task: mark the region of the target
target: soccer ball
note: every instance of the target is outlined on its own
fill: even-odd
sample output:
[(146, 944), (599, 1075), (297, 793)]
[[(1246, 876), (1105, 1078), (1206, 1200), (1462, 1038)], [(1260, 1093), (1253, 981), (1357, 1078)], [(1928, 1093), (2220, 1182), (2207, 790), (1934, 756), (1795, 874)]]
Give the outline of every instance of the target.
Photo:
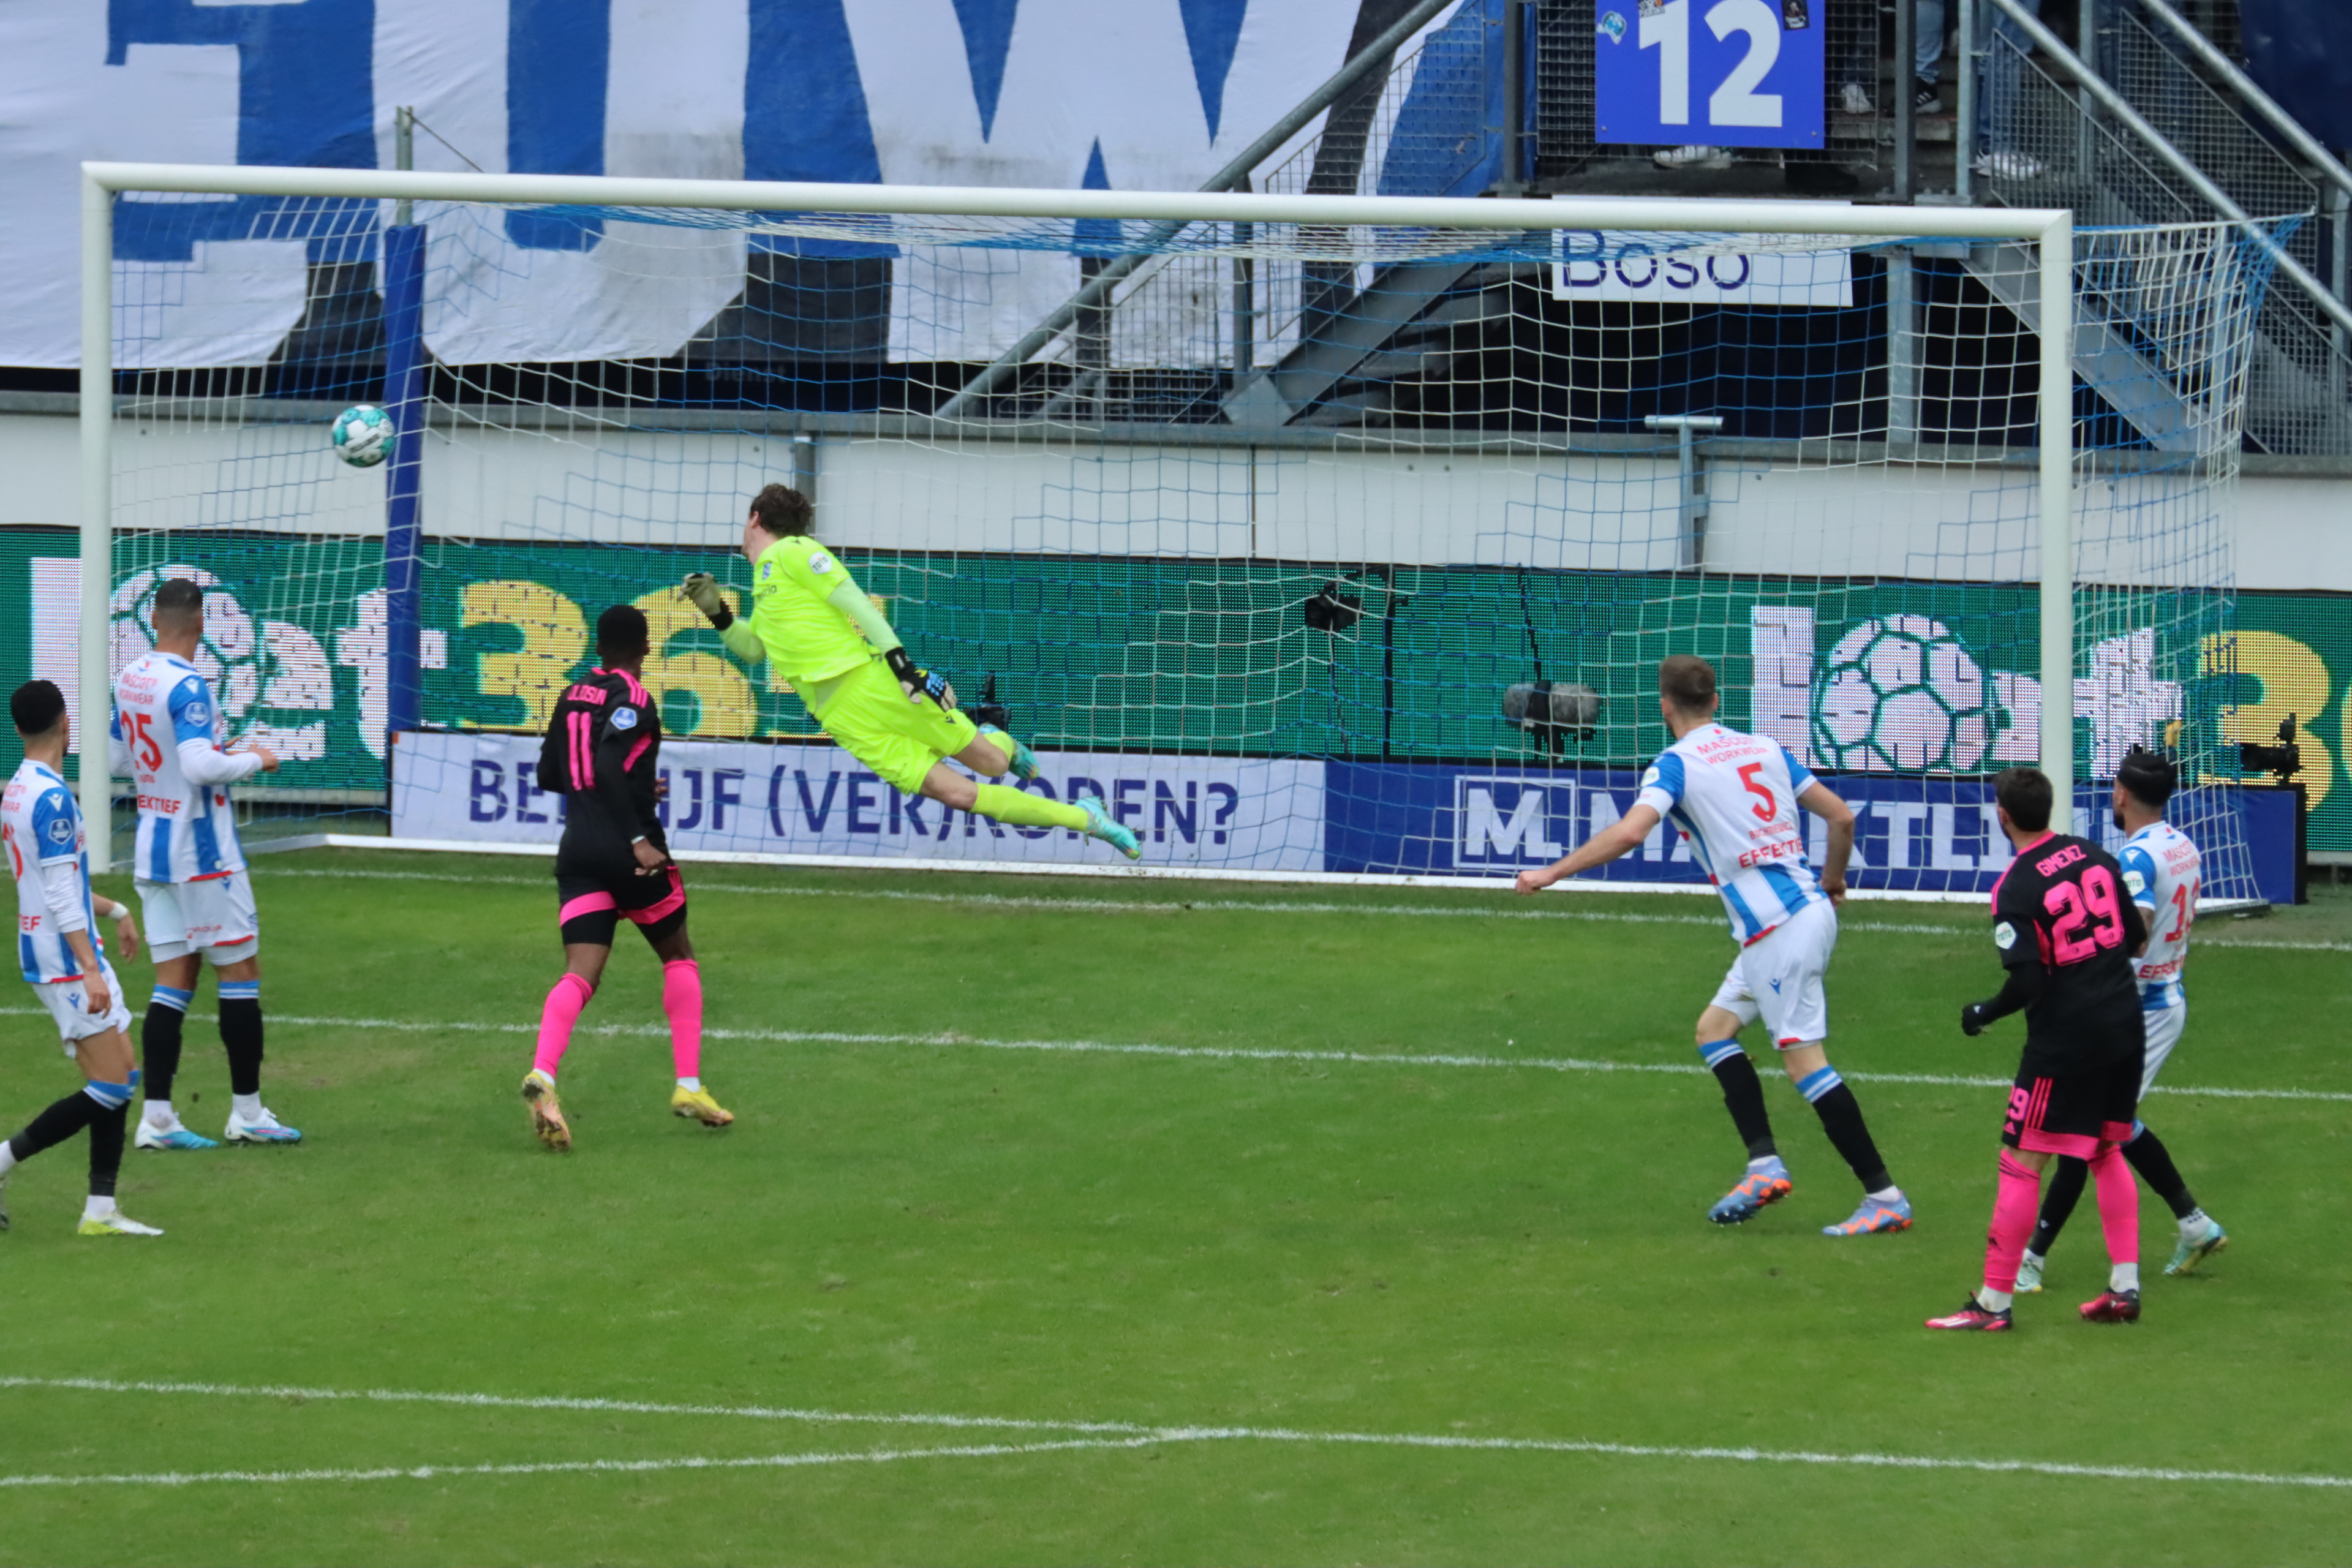
[(378, 465), (389, 455), (396, 435), (392, 416), (377, 405), (362, 404), (348, 408), (334, 419), (330, 436), (335, 452), (344, 462), (359, 468)]
[(222, 590), (221, 580), (209, 572), (182, 563), (136, 573), (117, 586), (110, 602), (112, 668), (119, 670), (153, 648), (152, 608), (155, 592), (163, 581), (175, 578), (188, 579), (205, 588), (203, 639), (191, 661), (212, 687), (231, 736), (239, 732), (261, 695), (265, 682), (267, 655), (257, 626), (234, 595)]
[(1939, 621), (1912, 615), (1866, 620), (1847, 632), (1832, 648), (1813, 689), (1814, 749), (1835, 768), (1866, 772), (1969, 772), (1978, 770), (1991, 747), (2000, 720), (1993, 683), (1956, 635)]

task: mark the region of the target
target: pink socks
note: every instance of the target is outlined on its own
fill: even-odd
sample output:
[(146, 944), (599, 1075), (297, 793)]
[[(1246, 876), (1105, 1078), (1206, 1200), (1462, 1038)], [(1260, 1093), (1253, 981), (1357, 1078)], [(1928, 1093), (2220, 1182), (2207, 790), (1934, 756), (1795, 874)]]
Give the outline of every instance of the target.
[(2088, 1164), (2095, 1184), (2096, 1199), (2107, 1253), (2113, 1265), (2137, 1265), (2137, 1243), (2138, 1206), (2137, 1185), (2130, 1168), (2116, 1145), (2106, 1145)]
[(568, 972), (562, 975), (549, 993), (544, 1005), (534, 1064), (535, 1068), (552, 1079), (570, 1043), (575, 1024), (594, 992), (592, 985), (579, 975)]
[(702, 1027), (703, 994), (698, 963), (692, 960), (676, 960), (664, 964), (663, 1007), (669, 1023), (676, 1076), (682, 1079), (698, 1079)]
[[(2006, 1149), (2000, 1155), (1998, 1188), (1987, 1247), (1984, 1281), (1988, 1289), (2006, 1293), (2014, 1291), (2021, 1259), (2034, 1228), (2039, 1204), (2039, 1177)], [(2106, 1206), (2105, 1183), (2100, 1188), (2103, 1215)]]

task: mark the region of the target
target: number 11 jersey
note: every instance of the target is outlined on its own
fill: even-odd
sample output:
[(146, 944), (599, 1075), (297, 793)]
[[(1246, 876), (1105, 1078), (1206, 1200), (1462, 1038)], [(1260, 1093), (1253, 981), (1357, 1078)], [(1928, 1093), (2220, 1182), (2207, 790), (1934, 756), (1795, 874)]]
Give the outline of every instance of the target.
[(2045, 976), (2041, 997), (2027, 1009), (2027, 1061), (2043, 1060), (2052, 1068), (2127, 1053), (2136, 1058), (2142, 1049), (2141, 1006), (2132, 954), (2144, 942), (2147, 929), (2131, 897), (2124, 889), (2121, 867), (2105, 850), (2084, 839), (2053, 834), (2021, 850), (1993, 890), (1994, 938), (2005, 968), (2040, 965)]

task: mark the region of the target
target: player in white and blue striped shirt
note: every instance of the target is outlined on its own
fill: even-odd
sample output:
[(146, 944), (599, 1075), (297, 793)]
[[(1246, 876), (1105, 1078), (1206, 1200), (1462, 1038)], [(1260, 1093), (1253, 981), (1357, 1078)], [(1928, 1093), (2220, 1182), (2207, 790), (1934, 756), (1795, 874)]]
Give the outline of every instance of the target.
[[(79, 1091), (56, 1100), (0, 1147), (0, 1183), (16, 1163), (87, 1129), (89, 1136), (89, 1189), (79, 1233), (87, 1236), (158, 1236), (163, 1232), (122, 1215), (114, 1200), (129, 1106), (140, 1079), (128, 1033), (131, 1018), (95, 925), (100, 918), (114, 918), (124, 955), (135, 953), (139, 933), (127, 908), (96, 896), (90, 886), (83, 818), (60, 773), (69, 739), (65, 699), (54, 683), (35, 679), (12, 694), (11, 714), (24, 748), (24, 760), (0, 795), (0, 840), (16, 889), (19, 965), (25, 978), (56, 1021), (66, 1054), (78, 1064), (87, 1080)], [(5, 1209), (0, 1205), (0, 1230), (8, 1227)]]
[[(1777, 742), (1717, 723), (1715, 670), (1703, 658), (1675, 654), (1660, 665), (1660, 710), (1674, 741), (1644, 774), (1637, 802), (1620, 821), (1550, 867), (1521, 873), (1517, 890), (1530, 893), (1635, 850), (1662, 820), (1686, 837), (1695, 859), (1721, 894), (1740, 951), (1696, 1027), (1698, 1053), (1721, 1083), (1727, 1109), (1750, 1153), (1747, 1174), (1708, 1214), (1718, 1224), (1739, 1224), (1794, 1190), (1771, 1132), (1759, 1078), (1737, 1037), (1741, 1027), (1761, 1017), (1770, 1030), (1788, 1076), (1820, 1116), (1825, 1132), (1863, 1184), (1865, 1196), (1854, 1214), (1823, 1234), (1851, 1236), (1908, 1228), (1912, 1209), (1879, 1156), (1854, 1096), (1826, 1058), (1827, 1016), (1822, 978), (1833, 948), (1855, 818), (1851, 809)], [(1801, 808), (1822, 816), (1829, 827), (1828, 861), (1818, 878), (1807, 862)]]

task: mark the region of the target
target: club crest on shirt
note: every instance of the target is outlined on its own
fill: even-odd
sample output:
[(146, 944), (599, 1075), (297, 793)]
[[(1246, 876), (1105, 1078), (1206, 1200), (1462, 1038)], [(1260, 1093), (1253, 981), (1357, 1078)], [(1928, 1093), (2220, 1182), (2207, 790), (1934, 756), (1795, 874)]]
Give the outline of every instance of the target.
[(637, 713), (634, 709), (624, 707), (614, 712), (612, 719), (613, 727), (621, 730), (634, 729), (637, 722)]
[(2004, 921), (1997, 923), (1994, 929), (1994, 940), (1998, 948), (2006, 951), (2014, 945), (2017, 939), (2016, 931), (2011, 922)]

